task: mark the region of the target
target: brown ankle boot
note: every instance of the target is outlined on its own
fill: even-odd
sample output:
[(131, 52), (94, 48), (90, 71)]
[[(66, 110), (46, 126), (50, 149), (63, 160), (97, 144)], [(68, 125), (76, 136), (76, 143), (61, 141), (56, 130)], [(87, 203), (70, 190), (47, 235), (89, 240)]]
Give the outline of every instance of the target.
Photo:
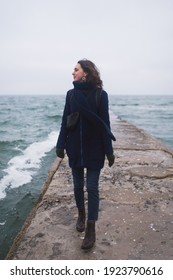
[(85, 229), (85, 208), (83, 209), (78, 209), (78, 217), (76, 225), (76, 230), (80, 232), (83, 232)]
[(85, 236), (82, 244), (81, 249), (90, 249), (92, 248), (94, 244), (96, 239), (95, 230), (95, 221), (87, 221), (87, 227), (85, 232)]

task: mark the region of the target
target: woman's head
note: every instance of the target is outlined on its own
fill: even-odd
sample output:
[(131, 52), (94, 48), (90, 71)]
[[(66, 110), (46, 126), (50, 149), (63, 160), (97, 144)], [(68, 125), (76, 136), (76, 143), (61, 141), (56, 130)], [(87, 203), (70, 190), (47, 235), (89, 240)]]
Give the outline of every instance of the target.
[(80, 59), (74, 69), (74, 71), (72, 74), (74, 78), (74, 81), (89, 82), (95, 86), (98, 87), (102, 87), (102, 80), (100, 79), (100, 75), (99, 71), (96, 66), (92, 61), (85, 59), (81, 60)]

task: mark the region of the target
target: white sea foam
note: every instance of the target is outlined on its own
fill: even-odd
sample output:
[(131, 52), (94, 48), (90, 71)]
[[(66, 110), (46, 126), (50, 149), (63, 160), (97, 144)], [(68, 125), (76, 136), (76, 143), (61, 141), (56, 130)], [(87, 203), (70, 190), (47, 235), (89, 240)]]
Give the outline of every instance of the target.
[(0, 184), (0, 199), (1, 199), (5, 198), (6, 194), (5, 190), (9, 187), (12, 188), (18, 188), (18, 187), (28, 183), (32, 181), (32, 176), (36, 173), (40, 166), (42, 158), (46, 156), (46, 152), (47, 154), (55, 145), (57, 137), (57, 131), (54, 131), (49, 134), (47, 139), (43, 141), (34, 143), (29, 146), (23, 151), (22, 155), (13, 157), (8, 163), (8, 167), (3, 171), (7, 174), (1, 179)]

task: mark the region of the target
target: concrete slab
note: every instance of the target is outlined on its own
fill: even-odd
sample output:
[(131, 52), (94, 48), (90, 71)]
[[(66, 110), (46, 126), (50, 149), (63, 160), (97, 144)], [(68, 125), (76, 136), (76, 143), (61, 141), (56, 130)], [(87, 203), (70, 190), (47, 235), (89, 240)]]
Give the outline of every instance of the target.
[(70, 169), (66, 158), (62, 161), (56, 159), (50, 170), (37, 205), (31, 213), (21, 231), (16, 238), (11, 249), (6, 259), (27, 260), (40, 260), (44, 259), (51, 260), (98, 260), (117, 259), (121, 260), (162, 259), (166, 260), (173, 259), (173, 151), (148, 134), (144, 131), (132, 125), (125, 121), (119, 120), (111, 114), (112, 131), (116, 134), (117, 140), (114, 144), (116, 159), (114, 166), (110, 169), (106, 163), (101, 173), (100, 182), (100, 204), (99, 219), (96, 225), (96, 244), (90, 251), (84, 252), (80, 247), (85, 233), (80, 233), (75, 230), (75, 225), (77, 217), (77, 211), (74, 200), (72, 178)]

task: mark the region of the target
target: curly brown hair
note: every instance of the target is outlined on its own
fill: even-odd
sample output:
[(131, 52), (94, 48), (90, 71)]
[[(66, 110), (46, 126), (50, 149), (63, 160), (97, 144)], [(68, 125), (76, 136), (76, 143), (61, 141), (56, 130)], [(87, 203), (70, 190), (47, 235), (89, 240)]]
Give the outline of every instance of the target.
[(100, 78), (100, 74), (98, 69), (95, 64), (91, 61), (87, 59), (81, 59), (83, 60), (79, 60), (78, 62), (81, 66), (83, 70), (87, 73), (86, 80), (87, 82), (91, 82), (94, 86), (102, 88), (103, 87), (103, 83), (101, 79)]

